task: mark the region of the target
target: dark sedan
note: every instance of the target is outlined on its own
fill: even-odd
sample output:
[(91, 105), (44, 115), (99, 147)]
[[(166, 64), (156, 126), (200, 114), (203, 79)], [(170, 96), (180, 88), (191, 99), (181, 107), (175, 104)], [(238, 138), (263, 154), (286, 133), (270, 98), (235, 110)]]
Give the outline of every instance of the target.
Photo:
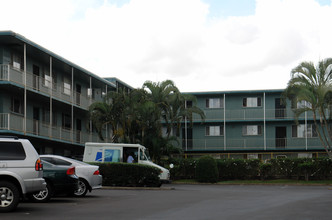
[(43, 177), (47, 184), (46, 189), (37, 193), (28, 195), (32, 201), (39, 202), (45, 202), (49, 200), (53, 196), (61, 195), (66, 194), (73, 194), (77, 190), (78, 186), (78, 178), (75, 174), (75, 167), (62, 166), (54, 165), (46, 161), (42, 161), (43, 163)]

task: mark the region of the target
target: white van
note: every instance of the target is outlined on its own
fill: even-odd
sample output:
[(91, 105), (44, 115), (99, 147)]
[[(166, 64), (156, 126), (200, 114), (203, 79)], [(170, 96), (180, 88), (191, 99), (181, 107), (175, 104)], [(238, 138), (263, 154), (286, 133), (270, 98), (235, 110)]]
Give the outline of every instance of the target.
[(151, 161), (149, 156), (148, 151), (145, 147), (139, 144), (112, 143), (98, 143), (86, 142), (85, 147), (83, 159), (84, 162), (127, 162), (127, 157), (132, 156), (134, 160), (134, 163), (144, 164), (159, 168), (161, 172), (159, 176), (162, 182), (170, 182), (170, 174), (169, 170), (162, 167), (156, 164)]

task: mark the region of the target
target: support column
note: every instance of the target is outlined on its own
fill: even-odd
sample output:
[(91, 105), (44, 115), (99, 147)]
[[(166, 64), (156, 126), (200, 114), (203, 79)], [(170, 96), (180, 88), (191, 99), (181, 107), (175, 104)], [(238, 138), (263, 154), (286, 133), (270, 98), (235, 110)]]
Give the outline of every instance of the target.
[(53, 120), (53, 107), (52, 103), (53, 87), (53, 81), (52, 64), (52, 58), (50, 55), (50, 75), (51, 83), (50, 81), (51, 86), (50, 91), (50, 119), (49, 136), (51, 138), (52, 138), (52, 134)]
[(24, 43), (24, 113), (23, 130), (24, 134), (26, 134), (27, 128), (27, 67), (26, 50), (26, 43)]
[[(90, 84), (89, 82), (90, 86), (90, 92), (91, 94), (89, 94), (90, 98), (89, 96), (89, 107), (92, 103), (92, 94), (93, 93), (92, 88), (92, 79), (90, 76)], [(90, 141), (94, 141), (92, 139), (92, 122), (91, 119), (89, 123), (90, 125), (89, 131), (90, 135), (89, 135), (90, 137)]]
[(264, 114), (264, 150), (268, 149), (267, 148), (266, 143), (266, 103), (265, 105), (266, 101), (265, 103), (266, 99), (265, 101), (266, 95), (265, 91), (263, 95), (263, 99), (264, 105), (263, 103), (264, 109), (263, 108)]
[(72, 66), (72, 71), (71, 76), (72, 74), (71, 85), (71, 140), (73, 144), (74, 142), (74, 109), (73, 111), (74, 107), (73, 105), (74, 101), (74, 69)]
[[(187, 131), (187, 118), (185, 115), (185, 146), (186, 152), (188, 150), (188, 146)], [(187, 107), (187, 102), (185, 99), (185, 110)]]
[(225, 100), (226, 96), (224, 93), (223, 103), (224, 109), (224, 150), (225, 152), (227, 148), (226, 143), (227, 143), (226, 136), (226, 104)]

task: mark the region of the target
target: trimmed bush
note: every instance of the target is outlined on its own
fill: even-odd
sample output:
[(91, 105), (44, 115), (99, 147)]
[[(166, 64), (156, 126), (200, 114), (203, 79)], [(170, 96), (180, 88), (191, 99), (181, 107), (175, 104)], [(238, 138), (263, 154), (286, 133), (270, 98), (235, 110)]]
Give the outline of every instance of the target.
[(202, 156), (198, 161), (196, 167), (196, 178), (199, 182), (214, 183), (218, 182), (218, 171), (217, 164), (214, 158), (213, 158), (209, 156)]
[(149, 186), (156, 187), (161, 185), (159, 177), (160, 171), (159, 169), (151, 166), (139, 164), (117, 163), (98, 163), (99, 168), (100, 172), (103, 177), (103, 185), (106, 186)]
[(174, 159), (170, 162), (174, 164), (174, 169), (173, 167), (170, 171), (172, 180), (183, 179), (195, 179), (195, 172), (197, 160), (190, 158), (185, 159), (181, 158), (177, 159)]
[(308, 162), (299, 163), (298, 166), (301, 173), (302, 174), (304, 175), (306, 181), (310, 180), (309, 179), (309, 177), (313, 172), (313, 171), (315, 168), (314, 163), (310, 161), (306, 161)]
[(219, 173), (219, 178), (222, 180), (246, 179), (254, 179), (258, 177), (259, 175), (259, 170), (260, 160), (256, 159), (245, 160), (243, 159), (219, 159), (221, 160), (217, 160), (217, 162)]
[(260, 176), (262, 180), (264, 180), (271, 179), (272, 177), (272, 164), (268, 163), (261, 163), (260, 166)]

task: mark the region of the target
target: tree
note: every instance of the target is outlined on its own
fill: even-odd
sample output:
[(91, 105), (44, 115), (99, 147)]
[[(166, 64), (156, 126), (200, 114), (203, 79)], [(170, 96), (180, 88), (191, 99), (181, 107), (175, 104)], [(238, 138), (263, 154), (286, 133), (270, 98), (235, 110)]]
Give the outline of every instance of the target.
[(316, 131), (322, 144), (324, 147), (330, 158), (332, 158), (332, 135), (329, 121), (331, 112), (332, 96), (332, 57), (319, 62), (316, 67), (312, 62), (303, 62), (301, 63), (291, 71), (291, 78), (283, 94), (284, 98), (288, 98), (293, 102), (305, 102), (306, 104), (294, 110), (295, 116), (295, 120), (298, 121), (298, 117), (305, 112), (313, 112), (313, 121), (316, 127)]
[(127, 106), (131, 103), (128, 93), (121, 89), (120, 88), (118, 92), (112, 91), (107, 94), (104, 98), (102, 102), (96, 102), (90, 105), (89, 110), (89, 115), (92, 122), (96, 129), (100, 139), (104, 141), (103, 132), (103, 128), (108, 125), (111, 125), (112, 135), (112, 141), (117, 143), (121, 137), (122, 141), (126, 136), (126, 129), (130, 119), (130, 115), (125, 111), (131, 106)]
[[(106, 125), (111, 125), (112, 135), (112, 140), (115, 142), (140, 143), (150, 149), (152, 158), (156, 161), (160, 161), (161, 155), (169, 155), (172, 151), (176, 150), (170, 143), (176, 139), (170, 134), (173, 127), (177, 128), (177, 135), (179, 135), (179, 131), (181, 127), (181, 123), (186, 119), (192, 122), (192, 114), (197, 113), (204, 119), (204, 112), (194, 105), (186, 106), (186, 102), (190, 101), (196, 103), (194, 96), (181, 94), (179, 90), (170, 79), (162, 82), (155, 83), (147, 80), (143, 85), (141, 89), (135, 89), (128, 93), (120, 88), (118, 92), (113, 91), (108, 93), (102, 102), (96, 102), (90, 106), (90, 118), (96, 128), (101, 140), (104, 140), (103, 135), (103, 130)], [(166, 137), (163, 136), (162, 131), (163, 126), (167, 127)]]

